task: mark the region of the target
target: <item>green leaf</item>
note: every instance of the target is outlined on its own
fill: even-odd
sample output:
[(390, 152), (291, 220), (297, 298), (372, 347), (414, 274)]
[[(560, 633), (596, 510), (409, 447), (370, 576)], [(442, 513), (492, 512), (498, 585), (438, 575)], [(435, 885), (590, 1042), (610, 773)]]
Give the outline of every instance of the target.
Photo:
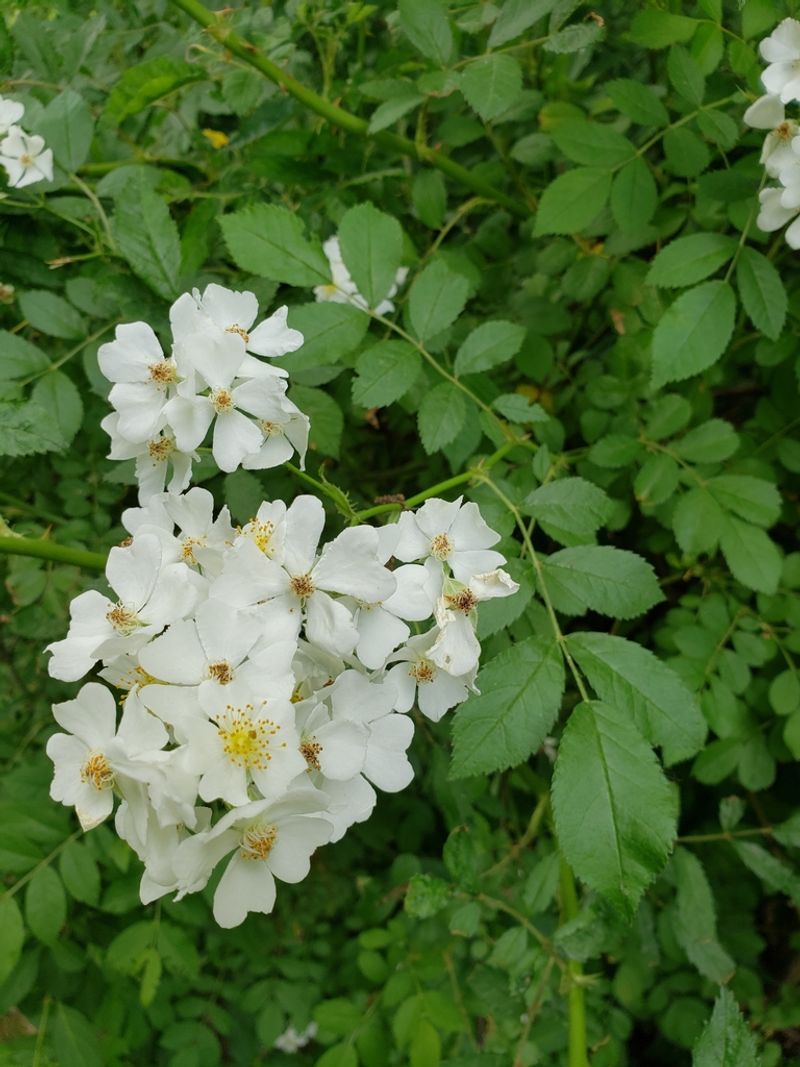
[(19, 303), (22, 314), (35, 329), (49, 336), (67, 339), (76, 339), (84, 337), (86, 333), (85, 321), (78, 311), (62, 297), (48, 290), (35, 289), (19, 293)]
[(309, 448), (326, 456), (338, 457), (344, 424), (344, 419), (341, 409), (334, 399), (320, 389), (295, 384), (290, 390), (290, 397), (303, 413), (309, 417), (311, 423), (309, 441)]
[(680, 440), (673, 443), (674, 450), (678, 456), (695, 463), (714, 463), (721, 462), (734, 454), (739, 449), (739, 437), (730, 423), (721, 419), (711, 419), (688, 431)]
[(510, 421), (522, 424), (530, 424), (548, 422), (550, 417), (539, 404), (533, 403), (526, 397), (518, 393), (505, 393), (495, 398), (492, 402), (492, 406)]
[(141, 176), (129, 182), (115, 202), (112, 230), (120, 252), (136, 275), (155, 292), (166, 299), (173, 299), (177, 294), (181, 255), (180, 241), (177, 227), (164, 200), (153, 191)]
[(54, 429), (59, 433), (65, 444), (71, 443), (81, 426), (83, 419), (83, 404), (79, 390), (70, 378), (61, 371), (51, 371), (36, 382), (31, 394), (31, 401), (42, 408)]
[(409, 1067), (439, 1067), (441, 1060), (441, 1040), (438, 1032), (434, 1025), (426, 1019), (421, 1019), (415, 1028), (409, 1048)]
[(453, 57), (455, 41), (445, 9), (440, 0), (399, 0), (399, 25), (406, 36), (416, 49), (428, 58), (433, 60), (441, 66), (447, 65)]
[(85, 1016), (73, 1008), (61, 1003), (57, 1003), (51, 1017), (51, 1042), (53, 1047), (58, 1050), (58, 1067), (104, 1067), (104, 1060), (97, 1034)]
[(25, 900), (25, 912), (27, 924), (34, 935), (41, 941), (50, 945), (56, 941), (66, 920), (67, 905), (65, 892), (61, 880), (53, 867), (47, 866), (37, 872), (27, 886)]
[(457, 711), (453, 725), (453, 751), (451, 779), (503, 770), (522, 763), (539, 748), (552, 727), (558, 714), (564, 688), (564, 668), (558, 644), (535, 636), (515, 644), (495, 657), (480, 671), (477, 683), (480, 693), (472, 695)]
[(686, 178), (695, 177), (708, 167), (711, 160), (711, 154), (707, 145), (692, 131), (682, 126), (668, 128), (663, 139), (663, 145), (668, 169), (677, 176)]
[(71, 841), (62, 852), (59, 863), (59, 870), (66, 889), (73, 898), (86, 904), (96, 905), (99, 899), (100, 887), (100, 877), (97, 863), (88, 848), (79, 841)]
[(185, 85), (208, 77), (205, 68), (199, 64), (190, 64), (167, 55), (163, 55), (126, 69), (108, 97), (102, 121), (109, 126), (116, 126), (129, 116), (135, 114), (169, 95)]
[(0, 403), (0, 456), (26, 456), (51, 451), (60, 451), (67, 447), (57, 427), (50, 422), (47, 411), (37, 404), (29, 402), (24, 404), (10, 404)]
[(579, 477), (569, 477), (540, 485), (524, 500), (523, 511), (534, 518), (548, 536), (566, 546), (594, 543), (596, 531), (605, 524), (611, 514), (611, 501), (602, 489)]
[(705, 722), (694, 694), (687, 688), (680, 676), (644, 647), (620, 637), (595, 632), (571, 633), (568, 639), (569, 649), (594, 690), (602, 701), (627, 712), (650, 743), (661, 747), (665, 764), (670, 765), (695, 755), (703, 746), (707, 731)]
[(612, 127), (583, 119), (575, 118), (562, 121), (555, 125), (552, 131), (552, 137), (559, 149), (572, 161), (591, 167), (616, 167), (634, 158), (636, 150), (632, 143)]
[(707, 489), (723, 508), (758, 526), (769, 527), (778, 521), (781, 511), (781, 497), (775, 484), (764, 479), (746, 475), (721, 475), (707, 480), (705, 484)]
[(0, 330), (0, 381), (5, 381), (34, 376), (48, 369), (50, 365), (49, 359), (41, 349), (17, 335), (4, 330)]
[(634, 480), (634, 491), (636, 498), (642, 506), (656, 506), (666, 501), (672, 497), (678, 485), (680, 470), (677, 463), (671, 456), (661, 453), (649, 457), (641, 467)]
[(712, 552), (716, 547), (725, 528), (725, 514), (717, 502), (704, 488), (695, 487), (680, 496), (672, 516), (672, 524), (676, 539), (682, 551), (690, 555)]
[(422, 360), (418, 351), (405, 341), (384, 341), (368, 349), (359, 356), (356, 365), (357, 376), (354, 380), (352, 388), (354, 404), (367, 408), (386, 406), (399, 399), (414, 385), (421, 371)]
[(428, 918), (442, 910), (450, 901), (452, 893), (452, 888), (451, 884), (441, 879), (425, 874), (418, 874), (412, 876), (409, 882), (404, 901), (404, 907), (406, 912), (415, 918)]
[(260, 204), (218, 219), (230, 254), (240, 268), (271, 280), (302, 287), (331, 284), (331, 269), (318, 241), (305, 239), (302, 218), (281, 206), (273, 204)]
[(719, 943), (717, 937), (716, 914), (712, 892), (701, 863), (691, 851), (680, 847), (675, 850), (672, 862), (677, 888), (677, 914), (674, 926), (677, 939), (690, 961), (704, 977), (718, 984), (729, 981), (735, 970), (735, 962)]
[(496, 48), (520, 36), (540, 19), (551, 12), (555, 4), (555, 0), (506, 0), (501, 9), (493, 25), (489, 40), (489, 47)]
[(504, 320), (484, 322), (474, 329), (460, 346), (455, 358), (454, 371), (457, 377), (488, 370), (507, 362), (520, 350), (526, 332), (524, 327)]
[(338, 233), (343, 260), (359, 291), (365, 298), (369, 308), (375, 308), (385, 299), (394, 282), (401, 261), (403, 238), (401, 228), (397, 220), (378, 210), (370, 203), (364, 203), (349, 209), (341, 219)]
[(16, 901), (13, 897), (5, 896), (0, 903), (0, 983), (4, 982), (18, 963), (25, 938), (25, 931), (22, 916)]
[(541, 198), (535, 222), (535, 236), (576, 233), (588, 226), (605, 206), (611, 187), (611, 173), (606, 169), (587, 167), (574, 169), (559, 176), (546, 188)]
[(748, 588), (770, 595), (775, 593), (779, 584), (782, 566), (782, 559), (780, 553), (775, 545), (763, 530), (747, 522), (728, 516), (720, 540), (720, 547), (727, 564), (735, 579)]
[(702, 71), (697, 62), (683, 46), (675, 44), (670, 50), (667, 61), (667, 70), (669, 79), (677, 93), (692, 106), (696, 108), (702, 103), (705, 92), (705, 79)]
[(90, 108), (81, 95), (68, 88), (53, 99), (46, 107), (36, 123), (36, 132), (45, 138), (48, 147), (52, 149), (56, 162), (68, 173), (74, 173), (87, 159), (94, 131), (94, 121)]
[(454, 322), (464, 308), (470, 288), (468, 279), (464, 275), (450, 270), (442, 260), (436, 260), (425, 268), (416, 278), (411, 288), (409, 298), (409, 314), (412, 327), (417, 337), (424, 342), (446, 329)]
[(617, 225), (624, 231), (635, 231), (640, 229), (650, 221), (658, 204), (658, 190), (654, 179), (647, 164), (640, 158), (635, 158), (626, 164), (614, 177), (610, 195), (610, 202), (612, 214)]
[(685, 292), (669, 307), (658, 323), (654, 332), (652, 348), (652, 385), (657, 388), (668, 382), (682, 380), (697, 374), (714, 364), (726, 349), (732, 333), (735, 319), (736, 301), (733, 291), (728, 283), (723, 281), (709, 281)]
[(460, 90), (470, 106), (485, 122), (490, 122), (504, 113), (516, 101), (522, 90), (522, 72), (518, 62), (510, 56), (502, 54), (487, 54), (471, 62), (466, 66), (459, 83)]
[(407, 93), (399, 94), (380, 104), (372, 114), (369, 122), (368, 133), (373, 134), (388, 127), (424, 101), (425, 97), (414, 90), (409, 89)]
[(586, 22), (579, 24), (569, 25), (548, 37), (542, 46), (543, 50), (555, 54), (571, 54), (586, 48), (603, 37), (605, 33), (604, 27), (597, 22)]
[(559, 848), (577, 875), (627, 918), (633, 918), (642, 893), (663, 868), (677, 831), (677, 799), (653, 752), (623, 711), (597, 701), (578, 705), (571, 714), (562, 736), (553, 777), (552, 802)]
[(656, 255), (646, 278), (647, 284), (663, 287), (682, 287), (693, 285), (711, 275), (733, 256), (738, 245), (733, 237), (710, 233), (702, 233), (676, 239), (668, 244)]
[(784, 894), (790, 898), (796, 906), (800, 906), (800, 877), (794, 869), (760, 845), (751, 842), (735, 841), (731, 844), (742, 863), (772, 891)]
[(692, 1062), (693, 1067), (760, 1067), (760, 1060), (757, 1054), (755, 1040), (739, 1010), (733, 995), (729, 989), (722, 987), (719, 992), (710, 1020), (694, 1046)]
[(363, 340), (369, 325), (369, 318), (361, 310), (350, 305), (331, 302), (322, 302), (291, 306), (288, 315), (288, 326), (303, 333), (303, 345), (298, 351), (282, 358), (277, 365), (286, 368), (291, 374), (304, 369), (325, 366), (339, 362), (357, 349)]
[(358, 1056), (356, 1050), (349, 1041), (337, 1044), (327, 1049), (320, 1058), (316, 1060), (315, 1067), (358, 1067)]
[(577, 546), (563, 549), (542, 560), (543, 577), (555, 608), (567, 614), (581, 614), (589, 610), (614, 618), (629, 619), (644, 613), (663, 599), (654, 571), (643, 558), (631, 552), (608, 546)]
[(608, 94), (618, 110), (639, 125), (661, 127), (666, 126), (669, 121), (668, 112), (659, 98), (652, 89), (633, 79), (622, 78), (610, 81), (605, 87)]
[(421, 170), (415, 177), (412, 186), (412, 201), (414, 209), (419, 219), (429, 228), (437, 230), (441, 228), (444, 222), (447, 203), (447, 191), (443, 176), (440, 172), (432, 169)]
[(449, 382), (443, 382), (426, 393), (420, 405), (418, 413), (418, 428), (421, 442), (428, 455), (440, 450), (456, 439), (467, 418), (467, 404), (463, 393)]
[(745, 245), (742, 249), (737, 265), (736, 274), (737, 285), (744, 309), (755, 327), (771, 339), (777, 340), (782, 332), (788, 307), (788, 299), (785, 287), (780, 275), (772, 263), (761, 253)]
[(230, 510), (233, 520), (241, 524), (248, 522), (257, 512), (264, 498), (264, 489), (258, 477), (252, 472), (243, 469), (239, 469), (225, 476), (223, 489), (225, 502)]
[(646, 48), (660, 49), (679, 42), (684, 43), (690, 40), (699, 24), (697, 20), (685, 16), (672, 14), (652, 7), (637, 13), (634, 18), (628, 35), (631, 41)]

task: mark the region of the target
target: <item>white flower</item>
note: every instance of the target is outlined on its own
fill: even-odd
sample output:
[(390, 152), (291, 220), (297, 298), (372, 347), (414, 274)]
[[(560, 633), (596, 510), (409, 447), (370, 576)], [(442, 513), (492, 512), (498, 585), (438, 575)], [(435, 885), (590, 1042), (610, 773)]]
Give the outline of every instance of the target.
[(467, 675), (476, 668), (480, 654), (480, 645), (474, 632), (475, 612), (478, 603), (487, 599), (509, 596), (518, 591), (519, 587), (502, 569), (474, 577), (466, 585), (448, 579), (444, 584), (443, 594), (436, 607), (435, 618), (440, 631), (429, 651), (428, 657), (434, 664), (455, 677)]
[(777, 96), (765, 95), (754, 102), (745, 112), (743, 120), (746, 124), (756, 129), (768, 130), (763, 146), (760, 160), (771, 177), (777, 177), (782, 170), (798, 160), (793, 151), (793, 139), (797, 137), (799, 130), (797, 123), (786, 119), (784, 105)]
[(784, 237), (791, 248), (800, 248), (800, 208), (787, 208), (783, 206), (782, 201), (784, 190), (776, 187), (768, 187), (760, 191), (759, 198), (761, 207), (757, 220), (757, 227), (766, 232), (773, 232), (779, 230), (788, 222), (795, 220), (787, 229)]
[(466, 583), (475, 575), (491, 571), (505, 562), (505, 557), (490, 548), (500, 540), (500, 536), (485, 523), (476, 504), (471, 502), (462, 505), (462, 498), (450, 502), (435, 498), (430, 499), (414, 513), (402, 512), (398, 523), (401, 533), (395, 552), (397, 558), (406, 562), (422, 559), (432, 558), (448, 565), (457, 581)]
[(247, 390), (250, 406), (249, 411), (258, 416), (258, 423), (263, 435), (262, 444), (257, 451), (244, 457), (242, 467), (251, 470), (273, 468), (289, 460), (295, 450), (298, 454), (300, 467), (304, 468), (310, 428), (310, 419), (284, 394), (262, 388), (256, 398), (254, 389)]
[(150, 499), (145, 507), (130, 508), (123, 512), (122, 523), (132, 535), (140, 531), (151, 533), (159, 537), (165, 556), (169, 553), (174, 560), (181, 560), (191, 566), (200, 566), (204, 574), (214, 576), (221, 572), (225, 550), (232, 545), (236, 535), (227, 505), (221, 508), (218, 516), (214, 518), (214, 499), (209, 490), (196, 486), (182, 494), (162, 493)]
[(142, 443), (155, 436), (164, 427), (164, 409), (168, 396), (168, 390), (180, 380), (174, 359), (165, 359), (158, 339), (150, 326), (143, 322), (117, 325), (114, 341), (103, 344), (98, 350), (98, 362), (103, 375), (114, 383), (109, 395), (109, 401), (119, 413), (116, 430), (119, 435), (131, 442)]
[[(331, 269), (331, 283), (315, 287), (314, 292), (317, 302), (325, 302), (348, 303), (363, 310), (368, 310), (367, 300), (358, 290), (342, 258), (339, 240), (334, 236), (324, 242), (323, 248)], [(394, 304), (390, 298), (396, 295), (400, 286), (404, 283), (409, 270), (403, 266), (396, 273), (394, 281), (387, 292), (374, 309), (376, 314), (383, 315), (394, 312)]]
[[(101, 426), (111, 438), (111, 446), (108, 458), (116, 460), (135, 459), (135, 471), (139, 487), (138, 502), (144, 506), (156, 495), (163, 492), (166, 484), (169, 492), (180, 493), (187, 488), (191, 479), (192, 465), (199, 457), (193, 452), (185, 453), (178, 450), (174, 438), (167, 432), (161, 432), (146, 442), (134, 444), (118, 433), (119, 414), (113, 411), (101, 421)], [(171, 466), (172, 472), (168, 480)]]
[(438, 640), (439, 631), (436, 626), (429, 633), (410, 638), (405, 646), (390, 656), (389, 662), (395, 664), (387, 671), (387, 678), (395, 684), (397, 690), (396, 711), (408, 712), (416, 702), (421, 712), (434, 722), (438, 722), (447, 711), (466, 700), (470, 691), (478, 692), (474, 683), (478, 664), (461, 676), (454, 676), (439, 668), (428, 656), (431, 648)]
[(298, 1032), (293, 1026), (289, 1026), (275, 1041), (273, 1047), (281, 1051), (288, 1053), (295, 1053), (305, 1047), (316, 1036), (317, 1030), (316, 1022), (311, 1021), (302, 1032)]
[(16, 101), (0, 96), (0, 135), (5, 134), (22, 119), (25, 109), (24, 105)]
[(275, 377), (241, 379), (240, 373), (245, 354), (241, 339), (235, 334), (216, 331), (194, 334), (186, 346), (191, 349), (192, 365), (211, 391), (203, 395), (191, 395), (189, 390), (201, 384), (194, 380), (185, 382), (165, 405), (165, 416), (174, 433), (178, 448), (183, 452), (191, 452), (200, 445), (213, 422), (212, 450), (215, 461), (221, 470), (231, 473), (249, 456), (253, 465), (258, 465), (257, 456), (264, 454), (264, 466), (274, 465), (275, 446), (271, 444), (276, 428), (282, 426), (286, 429), (294, 416), (292, 431), (304, 449), (305, 440), (298, 426), (298, 409), (288, 401), (282, 406), (286, 383)]
[(185, 893), (202, 890), (216, 864), (230, 853), (234, 853), (216, 889), (213, 907), (214, 918), (222, 928), (232, 928), (243, 922), (249, 912), (271, 913), (276, 895), (275, 878), (290, 883), (302, 881), (309, 872), (311, 854), (331, 838), (332, 824), (325, 816), (326, 796), (315, 789), (303, 787), (293, 790), (278, 802), (256, 801), (230, 811), (210, 830), (195, 835), (179, 844), (175, 858), (175, 868), (180, 880), (179, 900)]
[(110, 691), (97, 683), (90, 682), (83, 686), (76, 699), (55, 705), (52, 710), (56, 720), (68, 733), (55, 734), (48, 741), (46, 750), (55, 767), (50, 796), (66, 806), (74, 806), (83, 830), (89, 830), (107, 818), (113, 809), (114, 787), (125, 793), (126, 781), (146, 781), (151, 774), (152, 753), (159, 751), (167, 742), (167, 732), (158, 720), (137, 708), (124, 712), (117, 731), (115, 701)]
[(0, 143), (0, 164), (6, 170), (10, 186), (20, 188), (45, 180), (53, 181), (53, 151), (45, 148), (44, 139), (40, 136), (27, 134), (19, 126), (11, 126), (6, 137)]
[[(246, 351), (263, 357), (276, 358), (295, 351), (301, 347), (304, 339), (302, 333), (287, 326), (288, 307), (282, 306), (252, 330), (252, 326), (258, 316), (258, 300), (251, 291), (238, 292), (211, 282), (202, 294), (196, 289), (179, 297), (170, 309), (170, 319), (175, 339), (179, 343), (185, 338), (207, 329), (211, 324), (219, 330), (237, 336)], [(257, 375), (267, 370), (271, 373), (284, 374), (282, 370), (252, 360), (246, 363), (249, 373)]]
[[(174, 859), (179, 843), (190, 835), (184, 826), (173, 825), (161, 826), (152, 807), (147, 809), (147, 818), (143, 827), (136, 817), (135, 809), (124, 799), (118, 806), (115, 817), (115, 828), (120, 838), (131, 847), (145, 866), (140, 883), (140, 898), (143, 904), (149, 904), (168, 893), (176, 891), (178, 887), (178, 879), (174, 869)], [(192, 824), (199, 830), (206, 830), (210, 822), (211, 809), (198, 807)]]
[(295, 706), (297, 727), (300, 738), (299, 750), (309, 769), (320, 772), (324, 778), (336, 781), (347, 781), (360, 774), (364, 767), (370, 732), (366, 725), (341, 717), (335, 720), (325, 704), (309, 700)]
[(761, 55), (769, 64), (762, 75), (762, 81), (769, 94), (777, 96), (785, 103), (795, 100), (800, 100), (800, 22), (792, 18), (785, 18), (776, 28), (771, 35), (762, 41), (760, 45)]
[(88, 671), (98, 659), (117, 656), (138, 650), (167, 625), (193, 610), (201, 591), (197, 576), (182, 563), (163, 563), (161, 547), (158, 539), (150, 534), (135, 538), (131, 546), (111, 548), (106, 567), (106, 577), (117, 598), (116, 603), (96, 590), (89, 590), (76, 597), (70, 605), (71, 622), (67, 638), (49, 645), (46, 650), (53, 653), (49, 666), (49, 675), (67, 681), (76, 681)]

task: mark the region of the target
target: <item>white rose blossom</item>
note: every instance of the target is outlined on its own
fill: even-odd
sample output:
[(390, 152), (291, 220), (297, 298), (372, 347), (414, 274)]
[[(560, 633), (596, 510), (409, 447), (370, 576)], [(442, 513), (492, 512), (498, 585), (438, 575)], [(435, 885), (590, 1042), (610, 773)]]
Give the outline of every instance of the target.
[[(256, 296), (213, 285), (179, 298), (172, 307), (170, 345), (144, 322), (122, 324), (98, 352), (99, 367), (111, 383), (111, 411), (102, 424), (111, 437), (111, 458), (135, 460), (140, 502), (121, 516), (130, 537), (107, 556), (106, 577), (112, 596), (91, 588), (72, 600), (68, 636), (50, 645), (50, 675), (74, 682), (97, 666), (100, 677), (53, 711), (60, 728), (46, 744), (54, 766), (52, 798), (74, 808), (85, 830), (110, 817), (118, 800), (114, 827), (143, 863), (139, 894), (145, 903), (202, 890), (218, 863), (227, 863), (214, 895), (214, 917), (222, 927), (237, 926), (251, 912), (269, 913), (275, 904), (276, 881), (297, 882), (307, 875), (314, 850), (371, 816), (379, 791), (398, 792), (415, 776), (408, 752), (414, 734), (414, 706), (435, 723), (474, 692), (480, 646), (474, 629), (480, 601), (513, 593), (518, 587), (503, 570), (498, 540), (472, 502), (433, 500), (378, 529), (357, 524), (326, 538), (323, 503), (309, 495), (261, 503), (250, 520), (237, 527), (207, 489), (189, 485), (197, 454), (210, 430), (212, 455), (221, 471), (270, 468), (306, 451), (308, 420), (286, 396), (287, 374), (269, 361), (298, 349), (303, 337), (288, 326), (285, 306), (259, 324)], [(336, 265), (339, 280), (354, 300), (362, 299)]]
[[(10, 186), (19, 189), (43, 180), (53, 181), (53, 154), (51, 149), (45, 147), (45, 141), (41, 136), (28, 134), (18, 126), (12, 124), (4, 137), (0, 142), (0, 164), (5, 169)], [(6, 105), (11, 102), (5, 101)]]
[[(315, 299), (319, 302), (347, 303), (362, 310), (370, 310), (367, 300), (359, 291), (342, 258), (340, 245), (338, 237), (334, 236), (324, 242), (323, 249), (331, 270), (331, 282), (314, 288)], [(395, 308), (391, 298), (395, 296), (408, 275), (408, 269), (402, 266), (397, 271), (393, 282), (388, 291), (372, 310), (379, 315), (385, 315), (393, 312)]]

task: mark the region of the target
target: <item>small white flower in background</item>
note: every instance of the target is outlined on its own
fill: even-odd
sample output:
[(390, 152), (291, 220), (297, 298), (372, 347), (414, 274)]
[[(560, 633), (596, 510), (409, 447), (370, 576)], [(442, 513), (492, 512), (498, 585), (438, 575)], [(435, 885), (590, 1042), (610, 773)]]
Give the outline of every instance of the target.
[[(342, 258), (339, 240), (334, 236), (324, 242), (323, 249), (331, 269), (331, 283), (314, 287), (315, 299), (319, 302), (347, 303), (364, 310), (370, 310), (366, 299), (358, 290)], [(408, 268), (400, 267), (396, 273), (394, 281), (382, 300), (372, 309), (376, 314), (383, 315), (394, 312), (395, 306), (391, 299), (395, 296), (407, 277)]]
[(0, 135), (4, 135), (14, 126), (18, 125), (24, 114), (25, 109), (24, 105), (16, 101), (0, 96)]
[(769, 93), (779, 97), (785, 103), (800, 99), (800, 22), (792, 18), (785, 18), (775, 29), (770, 36), (761, 41), (759, 50), (763, 59), (769, 64), (762, 75), (762, 81)]
[(112, 440), (108, 458), (116, 460), (135, 460), (135, 471), (139, 489), (138, 494), (139, 504), (146, 505), (155, 496), (167, 490), (172, 493), (182, 493), (189, 485), (192, 473), (192, 464), (200, 459), (195, 452), (185, 453), (178, 450), (173, 436), (163, 430), (147, 441), (140, 443), (133, 443), (118, 433), (119, 413), (112, 412), (101, 420), (101, 426)]
[(317, 1031), (317, 1027), (316, 1023), (312, 1021), (307, 1025), (303, 1031), (299, 1032), (291, 1025), (275, 1041), (273, 1047), (279, 1050), (290, 1054), (295, 1053), (307, 1046), (316, 1035)]
[(44, 180), (53, 181), (53, 150), (45, 148), (45, 140), (40, 135), (30, 135), (17, 126), (11, 126), (7, 134), (0, 143), (0, 163), (6, 171), (10, 187), (21, 188)]

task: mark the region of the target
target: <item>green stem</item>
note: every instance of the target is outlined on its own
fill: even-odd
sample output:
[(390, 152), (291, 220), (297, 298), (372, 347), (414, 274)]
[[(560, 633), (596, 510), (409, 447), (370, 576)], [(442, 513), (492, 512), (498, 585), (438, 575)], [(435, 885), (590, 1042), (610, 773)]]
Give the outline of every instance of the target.
[(759, 827), (739, 830), (725, 831), (714, 833), (679, 836), (675, 841), (680, 844), (694, 844), (724, 841), (729, 841), (740, 838), (746, 838), (756, 836), (771, 836), (773, 832), (773, 827)]
[(459, 486), (480, 477), (483, 472), (490, 469), (500, 460), (506, 456), (519, 442), (509, 441), (476, 467), (431, 486), (426, 489), (403, 501), (380, 504), (355, 512), (353, 518), (359, 522), (377, 515), (400, 511), (417, 506), (433, 496)]
[(83, 835), (84, 831), (79, 828), (68, 837), (62, 841), (45, 857), (29, 871), (20, 878), (0, 896), (0, 902), (13, 896), (30, 881), (40, 871), (46, 867), (72, 842)]
[[(571, 980), (568, 995), (568, 1067), (589, 1067), (587, 1043), (585, 1000), (584, 987), (581, 981), (583, 972), (582, 963), (571, 958), (566, 967)], [(563, 921), (567, 923), (578, 916), (578, 901), (574, 877), (571, 869), (562, 856), (560, 868), (561, 906)]]
[(106, 558), (103, 554), (80, 549), (71, 548), (43, 539), (35, 539), (19, 536), (1, 536), (0, 541), (0, 554), (28, 556), (73, 565), (101, 573), (105, 571)]
[(322, 493), (330, 499), (340, 513), (350, 521), (354, 521), (357, 516), (346, 494), (343, 490), (329, 482), (317, 479), (288, 461), (285, 466), (298, 480)]
[(529, 210), (517, 200), (475, 175), (472, 171), (449, 158), (446, 154), (387, 130), (371, 133), (368, 121), (357, 116), (336, 105), (303, 84), (272, 61), (248, 41), (227, 27), (220, 16), (211, 12), (198, 0), (170, 0), (173, 4), (206, 29), (210, 35), (228, 51), (246, 62), (305, 106), (335, 126), (362, 137), (368, 137), (381, 146), (432, 166), (484, 197), (501, 205), (518, 218), (528, 218)]

